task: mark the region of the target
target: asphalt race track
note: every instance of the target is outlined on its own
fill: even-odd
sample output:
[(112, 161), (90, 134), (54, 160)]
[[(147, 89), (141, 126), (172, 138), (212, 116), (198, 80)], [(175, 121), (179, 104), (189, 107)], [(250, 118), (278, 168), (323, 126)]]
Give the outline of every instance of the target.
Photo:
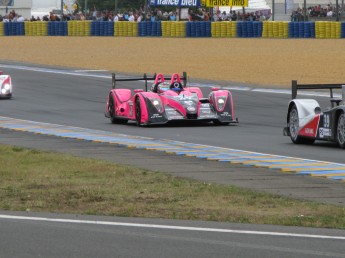
[[(189, 222), (80, 216), (17, 212), (1, 212), (0, 217), (1, 232), (0, 237), (0, 257), (179, 257), (344, 257), (344, 232), (340, 230), (311, 229), (219, 223)], [(247, 90), (232, 90), (236, 114), (241, 124), (232, 126), (194, 125), (172, 125), (159, 127), (139, 128), (133, 123), (125, 125), (113, 125), (104, 115), (105, 103), (111, 84), (110, 74), (106, 72), (80, 71), (65, 69), (37, 70), (27, 65), (23, 69), (11, 68), (6, 64), (0, 65), (0, 70), (11, 75), (14, 88), (14, 96), (12, 100), (0, 100), (0, 116), (112, 132), (122, 134), (180, 141), (241, 150), (339, 163), (344, 163), (344, 152), (334, 144), (319, 142), (312, 146), (292, 144), (289, 138), (282, 135), (282, 130), (285, 125), (287, 104), (290, 98), (289, 94)], [(328, 98), (317, 97), (322, 105), (329, 105)], [(133, 88), (142, 88), (144, 84), (139, 82)], [(202, 89), (206, 95), (210, 88), (206, 87)], [(12, 138), (26, 137), (19, 133)], [(337, 187), (345, 186), (343, 182), (337, 183)], [(48, 138), (41, 145), (51, 143)], [(9, 132), (0, 132), (4, 136)], [(259, 89), (257, 85), (251, 89)]]
[[(139, 128), (133, 123), (125, 125), (113, 125), (104, 116), (106, 98), (111, 86), (110, 73), (99, 73), (94, 78), (95, 73), (66, 71), (59, 73), (40, 72), (5, 68), (0, 66), (0, 69), (12, 76), (14, 87), (14, 100), (0, 102), (0, 115), (2, 116), (28, 120), (87, 128), (126, 134), (181, 141), (191, 143), (196, 143), (220, 147), (302, 158), (340, 163), (344, 163), (344, 152), (332, 143), (319, 142), (311, 146), (305, 145), (293, 145), (288, 137), (282, 135), (286, 120), (287, 106), (291, 95), (285, 94), (250, 91), (232, 90), (235, 106), (235, 115), (239, 118), (240, 124), (235, 126), (222, 126), (216, 127), (211, 125), (197, 126), (186, 126), (178, 125), (159, 127)], [(323, 106), (329, 106), (328, 98), (317, 98)], [(132, 88), (143, 88), (144, 84), (139, 82)], [(204, 92), (210, 92), (209, 88), (204, 88)]]

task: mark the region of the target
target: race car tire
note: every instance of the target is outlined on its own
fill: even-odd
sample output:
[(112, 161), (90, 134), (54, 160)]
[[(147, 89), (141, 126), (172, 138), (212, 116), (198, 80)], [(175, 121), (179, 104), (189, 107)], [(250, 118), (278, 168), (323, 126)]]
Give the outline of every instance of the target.
[(141, 126), (142, 125), (141, 122), (141, 115), (142, 117), (141, 111), (141, 107), (140, 100), (138, 97), (136, 100), (136, 122), (137, 126)]
[(314, 143), (315, 139), (311, 138), (302, 137), (298, 135), (299, 125), (299, 119), (297, 107), (294, 105), (291, 109), (289, 113), (289, 127), (290, 137), (293, 143), (298, 144), (310, 144)]
[(338, 116), (337, 127), (336, 140), (338, 144), (341, 148), (345, 149), (345, 112), (341, 113), (339, 117)]
[(108, 111), (111, 123), (116, 124), (125, 124), (129, 121), (125, 119), (122, 119), (116, 118), (115, 114), (115, 110), (116, 106), (114, 105), (116, 105), (113, 97), (111, 93), (109, 96), (108, 109)]

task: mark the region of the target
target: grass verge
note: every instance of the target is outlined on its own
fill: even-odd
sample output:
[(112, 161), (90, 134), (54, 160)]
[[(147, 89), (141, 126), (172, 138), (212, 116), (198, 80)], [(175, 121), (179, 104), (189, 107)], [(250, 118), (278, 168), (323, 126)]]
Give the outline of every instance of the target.
[(173, 177), (167, 174), (91, 159), (80, 158), (57, 153), (40, 151), (5, 145), (0, 145), (0, 209), (5, 210), (30, 211), (39, 211), (116, 216), (196, 220), (203, 220), (227, 222), (235, 222), (297, 226), (339, 228), (345, 228), (345, 208), (333, 205), (329, 205), (290, 199), (285, 197), (245, 190), (236, 187), (205, 183), (193, 180)]

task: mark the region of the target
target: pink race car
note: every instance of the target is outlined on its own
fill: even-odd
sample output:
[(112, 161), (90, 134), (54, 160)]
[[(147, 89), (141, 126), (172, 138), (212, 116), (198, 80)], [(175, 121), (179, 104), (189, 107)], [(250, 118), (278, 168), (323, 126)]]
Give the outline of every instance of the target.
[(0, 98), (5, 98), (10, 99), (12, 96), (12, 86), (11, 77), (8, 75), (4, 75), (2, 71), (0, 71)]
[[(138, 126), (143, 126), (159, 124), (164, 124), (175, 121), (199, 121), (212, 122), (216, 125), (227, 125), (231, 123), (238, 123), (238, 119), (235, 118), (233, 100), (230, 91), (217, 88), (213, 88), (206, 98), (199, 87), (187, 87), (186, 73), (181, 76), (175, 72), (171, 77), (166, 77), (162, 74), (158, 74), (149, 79), (146, 74), (141, 78), (129, 78), (117, 79), (112, 73), (112, 89), (108, 96), (106, 107), (105, 116), (109, 118), (112, 123), (117, 124), (124, 124), (130, 121), (135, 121)], [(121, 81), (145, 81), (145, 90), (139, 89), (132, 90), (123, 88), (116, 88), (116, 83)], [(155, 81), (149, 91), (147, 85), (148, 80)]]

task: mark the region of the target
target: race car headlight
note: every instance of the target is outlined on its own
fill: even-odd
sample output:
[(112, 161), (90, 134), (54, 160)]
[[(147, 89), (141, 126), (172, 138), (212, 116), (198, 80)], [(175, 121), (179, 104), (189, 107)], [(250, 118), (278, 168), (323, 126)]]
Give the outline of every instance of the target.
[(10, 85), (9, 84), (5, 84), (4, 87), (5, 90), (10, 90)]
[(161, 101), (157, 99), (151, 99), (151, 102), (158, 111), (161, 112), (163, 111), (163, 107)]
[(223, 98), (218, 98), (217, 101), (217, 106), (219, 110), (222, 110), (224, 107), (225, 103), (225, 99)]
[(8, 94), (10, 91), (10, 85), (8, 84), (4, 84), (2, 88), (1, 89), (1, 94)]

